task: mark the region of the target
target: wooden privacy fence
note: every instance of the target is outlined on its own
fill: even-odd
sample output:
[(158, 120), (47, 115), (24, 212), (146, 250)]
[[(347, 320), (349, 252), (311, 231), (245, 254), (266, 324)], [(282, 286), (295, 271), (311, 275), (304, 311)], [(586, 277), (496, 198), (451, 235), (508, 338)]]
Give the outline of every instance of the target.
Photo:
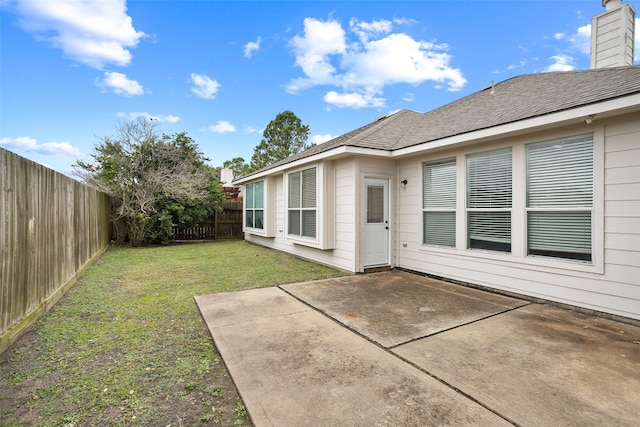
[(109, 200), (107, 195), (43, 166), (0, 148), (0, 247), (0, 353), (13, 342), (28, 326), (49, 309), (76, 280), (77, 274), (108, 247), (109, 239)]
[(203, 240), (226, 239), (242, 239), (242, 202), (230, 201), (226, 201), (223, 207), (223, 211), (219, 213), (215, 213), (213, 217), (207, 219), (197, 226), (186, 229), (174, 228), (174, 240)]

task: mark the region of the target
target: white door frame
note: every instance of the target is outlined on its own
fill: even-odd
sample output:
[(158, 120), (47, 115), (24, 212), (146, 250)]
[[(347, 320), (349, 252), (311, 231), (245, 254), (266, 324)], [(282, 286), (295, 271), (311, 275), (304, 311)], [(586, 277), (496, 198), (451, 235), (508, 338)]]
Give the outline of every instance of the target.
[[(389, 179), (373, 178), (364, 177), (364, 206), (362, 218), (364, 226), (364, 233), (363, 240), (364, 244), (363, 257), (363, 267), (382, 266), (390, 265), (390, 220), (389, 197)], [(369, 200), (370, 194), (377, 199)]]

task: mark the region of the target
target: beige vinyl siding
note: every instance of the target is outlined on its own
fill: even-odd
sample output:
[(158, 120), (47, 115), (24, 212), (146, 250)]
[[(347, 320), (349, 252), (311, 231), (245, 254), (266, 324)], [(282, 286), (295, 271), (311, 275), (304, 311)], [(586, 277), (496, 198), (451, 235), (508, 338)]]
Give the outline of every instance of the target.
[(355, 159), (351, 156), (350, 158), (339, 160), (334, 162), (335, 184), (335, 245), (334, 256), (342, 260), (340, 263), (344, 268), (350, 271), (355, 271), (355, 264), (356, 220), (356, 209), (355, 200), (356, 198)]
[(640, 114), (626, 116), (626, 119), (606, 126), (605, 131), (605, 236), (604, 240), (605, 248), (605, 269), (607, 278), (618, 283), (627, 283), (635, 287), (633, 295), (637, 308), (640, 313), (640, 174), (638, 170), (640, 163)]
[[(594, 163), (595, 193), (593, 228), (594, 238), (594, 265), (567, 260), (538, 257), (527, 257), (526, 253), (498, 254), (472, 252), (459, 245), (455, 249), (431, 248), (421, 244), (420, 204), (420, 169), (422, 162), (478, 151), (479, 146), (416, 156), (398, 162), (398, 179), (408, 179), (409, 185), (399, 190), (398, 201), (400, 220), (398, 234), (398, 267), (474, 284), (636, 319), (640, 318), (640, 165), (640, 115), (633, 114), (609, 123), (602, 121), (592, 126), (579, 126), (566, 130), (522, 137), (484, 145), (481, 149), (510, 145), (517, 148), (529, 143), (567, 136), (594, 132), (594, 149), (597, 153)], [(515, 227), (514, 235), (524, 231), (524, 225)], [(525, 174), (514, 166), (514, 175)], [(514, 187), (514, 198), (516, 192), (523, 189)], [(459, 179), (459, 188), (465, 184)]]

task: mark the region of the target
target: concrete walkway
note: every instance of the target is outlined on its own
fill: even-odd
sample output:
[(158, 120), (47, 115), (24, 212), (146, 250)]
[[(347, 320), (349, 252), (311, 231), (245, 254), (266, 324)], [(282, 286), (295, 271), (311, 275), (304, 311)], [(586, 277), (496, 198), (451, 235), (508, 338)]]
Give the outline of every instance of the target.
[(353, 426), (514, 425), (637, 426), (640, 414), (640, 328), (447, 283), (403, 272), (388, 272), (285, 285), (281, 287), (195, 297), (196, 301), (216, 345), (238, 389), (253, 423), (257, 426)]

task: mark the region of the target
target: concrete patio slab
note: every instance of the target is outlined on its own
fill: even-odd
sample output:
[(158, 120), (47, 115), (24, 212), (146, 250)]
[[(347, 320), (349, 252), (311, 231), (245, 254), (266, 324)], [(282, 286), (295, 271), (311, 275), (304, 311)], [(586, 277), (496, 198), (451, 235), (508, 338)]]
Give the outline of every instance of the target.
[(391, 348), (404, 343), (489, 317), (529, 304), (529, 302), (440, 281), (406, 272), (386, 272), (284, 285), (280, 287), (296, 297), (352, 329), (387, 348)]
[(541, 305), (535, 304), (402, 346), (392, 350), (397, 354), (486, 405), (518, 425), (527, 426), (556, 425), (589, 426), (640, 426), (640, 328), (625, 324)]
[(501, 426), (510, 424), (497, 415), (369, 341), (359, 336), (277, 288), (267, 288), (233, 293), (196, 296), (196, 301), (218, 349), (238, 389), (253, 423), (257, 426), (400, 426), (453, 425)]
[(239, 292), (195, 297), (202, 315), (256, 426), (510, 425), (637, 426), (640, 414), (640, 327), (519, 300), (399, 272), (388, 272)]

